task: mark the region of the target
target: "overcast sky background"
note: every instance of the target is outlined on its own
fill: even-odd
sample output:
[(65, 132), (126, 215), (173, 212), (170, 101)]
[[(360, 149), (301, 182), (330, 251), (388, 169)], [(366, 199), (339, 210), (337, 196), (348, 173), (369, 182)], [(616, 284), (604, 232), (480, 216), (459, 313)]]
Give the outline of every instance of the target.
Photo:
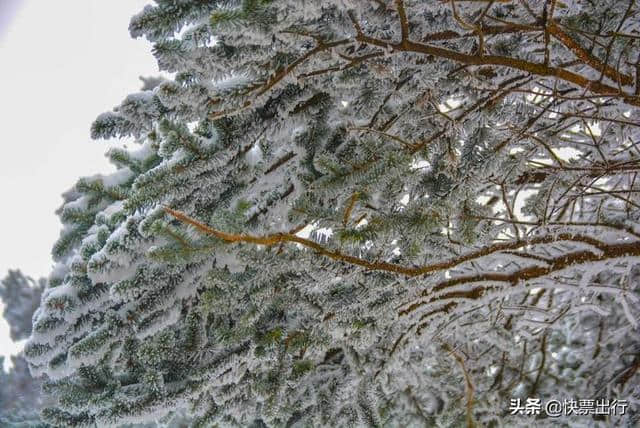
[[(62, 226), (54, 212), (62, 203), (61, 193), (71, 188), (79, 177), (114, 170), (104, 156), (106, 149), (118, 142), (92, 141), (89, 137), (90, 125), (97, 115), (114, 107), (128, 94), (139, 90), (141, 86), (138, 76), (158, 75), (157, 65), (151, 53), (151, 45), (144, 39), (132, 40), (127, 30), (130, 17), (140, 11), (151, 0), (0, 0), (0, 201), (0, 277), (4, 277), (8, 269), (20, 269), (27, 275), (37, 278), (48, 275), (52, 265), (51, 250)], [(0, 355), (15, 354), (22, 345), (10, 342), (6, 321), (0, 315)]]

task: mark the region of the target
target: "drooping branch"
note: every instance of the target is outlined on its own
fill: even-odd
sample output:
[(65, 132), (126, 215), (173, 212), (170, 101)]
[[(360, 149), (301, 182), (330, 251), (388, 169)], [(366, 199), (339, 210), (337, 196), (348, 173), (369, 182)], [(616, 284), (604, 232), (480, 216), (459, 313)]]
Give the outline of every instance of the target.
[(449, 260), (422, 266), (412, 267), (385, 262), (370, 261), (326, 248), (315, 242), (290, 233), (280, 233), (263, 236), (255, 236), (243, 234), (232, 234), (217, 230), (194, 219), (179, 211), (164, 206), (165, 211), (182, 222), (193, 226), (200, 231), (229, 243), (248, 243), (269, 246), (287, 242), (299, 244), (332, 259), (363, 267), (368, 270), (383, 271), (406, 275), (412, 277), (452, 268), (465, 262), (504, 251), (522, 248), (526, 246), (563, 241), (574, 242), (594, 246), (599, 252), (585, 251), (578, 251), (555, 259), (546, 267), (534, 266), (509, 274), (502, 273), (488, 274), (469, 277), (456, 278), (440, 284), (429, 290), (429, 294), (465, 282), (490, 281), (516, 282), (522, 280), (537, 278), (571, 265), (626, 256), (640, 256), (640, 244), (636, 242), (620, 244), (609, 244), (590, 237), (567, 233), (549, 235), (523, 240), (494, 244)]
[[(563, 270), (569, 267), (607, 260), (633, 256), (640, 256), (640, 242), (629, 242), (615, 244), (605, 244), (599, 253), (586, 250), (575, 251), (552, 259), (544, 265), (536, 265), (523, 268), (510, 273), (490, 272), (467, 276), (462, 276), (449, 279), (423, 291), (421, 295), (426, 297), (446, 289), (462, 284), (497, 282), (515, 285), (519, 282), (541, 278)], [(445, 298), (451, 298), (451, 296), (439, 296), (424, 300), (420, 300), (411, 304), (397, 313), (400, 315), (406, 315), (423, 306)], [(478, 297), (482, 295), (482, 292), (478, 292)]]
[[(356, 40), (360, 42), (390, 50), (394, 52), (412, 52), (451, 60), (468, 65), (485, 66), (489, 65), (509, 67), (543, 77), (554, 77), (600, 95), (618, 96), (631, 105), (640, 106), (640, 97), (630, 93), (622, 92), (618, 88), (602, 83), (598, 80), (591, 80), (581, 75), (559, 67), (552, 66), (542, 63), (535, 63), (520, 59), (495, 55), (471, 55), (436, 46), (404, 39), (397, 43), (379, 39), (365, 35), (363, 30), (352, 12), (348, 14), (356, 31)], [(607, 72), (607, 67), (597, 65), (603, 73), (611, 74), (611, 70)], [(618, 79), (623, 79), (622, 75), (617, 75)]]

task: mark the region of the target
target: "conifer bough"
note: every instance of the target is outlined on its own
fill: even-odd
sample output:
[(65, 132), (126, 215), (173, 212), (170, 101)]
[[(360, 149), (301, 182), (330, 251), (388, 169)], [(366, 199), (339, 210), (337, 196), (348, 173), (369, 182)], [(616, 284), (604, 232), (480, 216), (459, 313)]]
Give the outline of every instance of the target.
[[(626, 414), (578, 416), (586, 426), (633, 426), (639, 419), (640, 315), (640, 8), (634, 1), (586, 0), (415, 1), (407, 0), (230, 1), (157, 0), (131, 19), (130, 35), (150, 39), (159, 67), (173, 77), (146, 80), (142, 91), (128, 96), (114, 111), (100, 115), (90, 129), (94, 138), (133, 137), (139, 147), (107, 151), (118, 171), (79, 179), (58, 212), (65, 226), (53, 250), (57, 264), (49, 278), (25, 352), (33, 373), (45, 377), (45, 392), (58, 401), (41, 415), (54, 426), (113, 426), (157, 422), (171, 425), (214, 426), (529, 426), (534, 419), (509, 412), (510, 398), (629, 400)], [(535, 419), (536, 426), (557, 426), (558, 419)]]

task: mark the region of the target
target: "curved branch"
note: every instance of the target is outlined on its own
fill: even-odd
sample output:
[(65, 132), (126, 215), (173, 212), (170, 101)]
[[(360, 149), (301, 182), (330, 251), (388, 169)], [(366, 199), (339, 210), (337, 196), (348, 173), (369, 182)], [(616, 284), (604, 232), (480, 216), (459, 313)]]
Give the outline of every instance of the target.
[[(528, 267), (509, 273), (490, 272), (481, 274), (457, 277), (439, 283), (433, 287), (423, 291), (420, 296), (425, 297), (454, 286), (462, 284), (482, 282), (501, 282), (515, 285), (519, 282), (540, 278), (567, 268), (587, 263), (632, 256), (640, 256), (640, 245), (637, 241), (632, 243), (606, 244), (601, 249), (600, 255), (590, 251), (577, 251), (549, 260), (548, 264), (544, 266), (537, 265)], [(459, 297), (455, 292), (448, 295), (436, 296), (428, 300), (422, 300), (413, 303), (397, 313), (401, 316), (406, 315), (425, 305), (448, 298)], [(484, 295), (484, 288), (473, 289), (472, 296), (467, 292), (456, 292), (466, 294), (462, 297), (476, 299)]]
[(490, 65), (503, 66), (524, 71), (543, 77), (554, 77), (573, 84), (597, 94), (614, 96), (618, 96), (631, 105), (640, 106), (640, 97), (624, 92), (620, 92), (619, 88), (607, 85), (595, 80), (590, 80), (579, 74), (560, 68), (551, 66), (541, 63), (535, 63), (515, 58), (493, 55), (470, 55), (431, 45), (411, 41), (407, 39), (394, 43), (366, 36), (352, 14), (349, 14), (357, 33), (356, 40), (364, 43), (399, 52), (413, 52), (448, 59), (468, 65)]
[(280, 233), (263, 236), (256, 236), (241, 234), (232, 234), (217, 230), (206, 225), (179, 211), (164, 206), (166, 212), (182, 222), (192, 225), (201, 231), (224, 241), (232, 243), (241, 242), (269, 246), (287, 242), (300, 244), (332, 259), (363, 267), (367, 269), (402, 274), (413, 277), (451, 268), (468, 261), (492, 254), (507, 250), (512, 250), (532, 245), (562, 241), (577, 242), (593, 246), (601, 251), (601, 255), (588, 251), (583, 251), (572, 253), (557, 259), (551, 259), (548, 268), (536, 267), (524, 269), (521, 273), (507, 274), (490, 274), (494, 276), (463, 277), (450, 280), (435, 287), (430, 292), (437, 291), (464, 282), (489, 280), (513, 282), (522, 279), (530, 279), (538, 277), (576, 262), (594, 261), (622, 256), (619, 254), (640, 255), (640, 246), (637, 242), (621, 244), (608, 244), (590, 237), (564, 233), (544, 236), (523, 240), (494, 244), (466, 254), (454, 259), (417, 267), (404, 266), (391, 263), (370, 261), (326, 248), (315, 242), (290, 233)]

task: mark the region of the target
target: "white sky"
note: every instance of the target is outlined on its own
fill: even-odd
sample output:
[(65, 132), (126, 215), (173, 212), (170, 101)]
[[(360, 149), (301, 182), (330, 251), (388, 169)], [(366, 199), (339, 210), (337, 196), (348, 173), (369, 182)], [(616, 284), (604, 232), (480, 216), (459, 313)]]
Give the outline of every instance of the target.
[[(130, 17), (151, 0), (0, 0), (0, 201), (0, 277), (4, 277), (7, 270), (19, 268), (26, 274), (35, 278), (47, 276), (52, 265), (50, 251), (60, 231), (60, 224), (54, 212), (62, 203), (60, 194), (72, 187), (79, 177), (112, 170), (103, 154), (111, 143), (89, 140), (89, 127), (97, 115), (114, 107), (128, 94), (141, 88), (138, 76), (158, 75), (157, 65), (150, 51), (151, 45), (144, 39), (132, 40), (127, 30)], [(0, 303), (0, 355), (13, 354), (22, 344), (11, 343)]]

